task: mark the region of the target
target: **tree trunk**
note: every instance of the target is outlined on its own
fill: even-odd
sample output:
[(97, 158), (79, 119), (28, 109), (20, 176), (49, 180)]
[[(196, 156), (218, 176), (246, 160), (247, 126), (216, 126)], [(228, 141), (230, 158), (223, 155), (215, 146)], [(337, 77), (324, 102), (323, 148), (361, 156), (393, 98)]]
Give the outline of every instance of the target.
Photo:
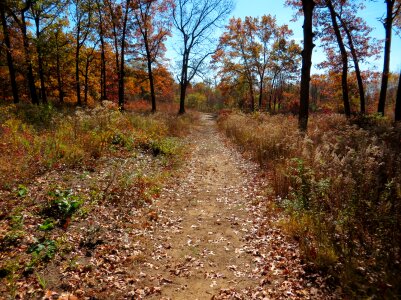
[(101, 47), (101, 80), (100, 78), (101, 84), (101, 100), (107, 100), (107, 89), (106, 70), (106, 66), (105, 49), (105, 45), (103, 36), (100, 37)]
[(254, 94), (253, 83), (252, 79), (249, 80), (250, 90), (251, 106), (251, 111), (254, 112), (255, 110), (255, 98)]
[(385, 30), (385, 41), (384, 56), (384, 60), (382, 78), (380, 94), (378, 106), (378, 113), (384, 116), (386, 99), (389, 73), (390, 57), (391, 45), (392, 35), (393, 13), (394, 0), (386, 0), (386, 4), (387, 8), (386, 17), (384, 24)]
[(400, 71), (400, 75), (399, 79), (397, 95), (396, 99), (395, 112), (395, 121), (397, 122), (401, 121), (401, 73)]
[(148, 72), (150, 87), (151, 96), (152, 108), (152, 112), (156, 112), (156, 98), (154, 85), (154, 81), (152, 68), (152, 64), (150, 60), (148, 58)]
[(180, 83), (180, 106), (178, 114), (180, 115), (185, 114), (185, 99), (186, 95), (187, 83)]
[(263, 92), (264, 87), (263, 82), (264, 79), (262, 75), (260, 79), (260, 83), (259, 90), (260, 88), (259, 98), (258, 102), (259, 110), (262, 110), (263, 94), (264, 90)]
[(312, 54), (314, 46), (313, 41), (314, 34), (312, 29), (313, 19), (313, 12), (315, 5), (313, 0), (302, 0), (302, 4), (304, 16), (303, 31), (303, 40), (302, 63), (301, 76), (300, 99), (299, 119), (298, 123), (299, 129), (304, 132), (307, 130), (308, 119), (309, 111), (309, 101), (310, 79), (311, 81), (310, 75), (312, 63)]
[(181, 72), (180, 85), (180, 106), (178, 114), (181, 115), (185, 113), (185, 105), (186, 91), (188, 83), (188, 69), (189, 53), (185, 52), (183, 56), (182, 68)]
[(148, 41), (147, 34), (145, 34), (144, 37), (145, 46), (147, 61), (148, 74), (150, 87), (151, 99), (152, 107), (152, 111), (153, 113), (156, 112), (156, 98), (155, 91), (153, 74), (152, 67), (152, 60), (151, 53), (149, 47)]
[(126, 0), (126, 5), (123, 23), (122, 33), (121, 46), (121, 51), (120, 70), (120, 74), (118, 88), (118, 102), (119, 110), (124, 110), (125, 86), (124, 88), (125, 70), (125, 52), (126, 34), (128, 18), (128, 13), (130, 4), (130, 0)]
[(18, 87), (17, 86), (15, 70), (11, 50), (11, 45), (9, 33), (8, 26), (6, 18), (4, 2), (0, 0), (0, 9), (1, 21), (3, 30), (4, 42), (6, 46), (6, 51), (7, 61), (9, 72), (12, 90), (13, 98), (13, 102), (15, 103), (19, 103)]
[(35, 17), (36, 34), (37, 42), (36, 47), (38, 58), (38, 71), (40, 80), (41, 88), (41, 97), (42, 103), (47, 103), (46, 89), (45, 84), (44, 72), (43, 67), (43, 55), (41, 41), (41, 35), (39, 25), (39, 21), (40, 21), (38, 17)]
[(29, 43), (27, 33), (27, 27), (25, 18), (25, 14), (23, 11), (21, 14), (21, 28), (23, 39), (23, 44), (25, 56), (26, 65), (27, 69), (27, 74), (28, 84), (31, 100), (33, 104), (39, 104), (39, 100), (36, 92), (35, 81), (33, 73), (33, 68), (30, 54)]
[(354, 44), (352, 36), (347, 25), (341, 18), (337, 15), (341, 22), (348, 39), (352, 57), (355, 69), (360, 99), (360, 113), (365, 115), (366, 111), (365, 105), (366, 106), (364, 87), (360, 69), (359, 64), (359, 62), (356, 50)]
[[(78, 106), (82, 106), (81, 93), (81, 89), (79, 71), (79, 65), (80, 51), (79, 40), (77, 37), (77, 44), (75, 56), (75, 74), (76, 86), (77, 104)], [(79, 36), (78, 34), (77, 36)]]
[(348, 83), (347, 79), (348, 73), (348, 56), (340, 30), (337, 22), (336, 15), (333, 5), (331, 0), (327, 0), (326, 2), (329, 10), (333, 27), (340, 50), (342, 62), (342, 90), (345, 116), (350, 117), (351, 113), (349, 98)]
[(89, 73), (90, 59), (88, 58), (87, 57), (85, 67), (85, 71), (84, 80), (85, 78), (84, 85), (84, 103), (86, 107), (87, 105), (88, 94), (89, 84)]
[(59, 99), (60, 103), (63, 103), (64, 97), (63, 85), (61, 73), (60, 58), (60, 51), (58, 38), (59, 36), (59, 31), (57, 31), (56, 34), (56, 70), (57, 82), (57, 86), (59, 94)]

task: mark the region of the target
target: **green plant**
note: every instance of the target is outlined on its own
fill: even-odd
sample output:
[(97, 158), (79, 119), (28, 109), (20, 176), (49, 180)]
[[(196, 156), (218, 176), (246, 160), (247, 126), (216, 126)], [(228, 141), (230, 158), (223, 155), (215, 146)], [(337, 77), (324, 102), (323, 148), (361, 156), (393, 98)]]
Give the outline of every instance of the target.
[(31, 244), (27, 250), (27, 253), (32, 255), (30, 256), (32, 256), (30, 261), (25, 267), (24, 273), (28, 274), (33, 272), (35, 267), (41, 262), (47, 262), (51, 260), (55, 255), (57, 250), (57, 246), (54, 240), (45, 239), (43, 240), (37, 240), (33, 243)]
[(37, 272), (35, 273), (37, 281), (42, 289), (45, 290), (46, 290), (47, 284), (47, 282), (44, 276), (43, 276)]
[(52, 240), (45, 239), (47, 240), (41, 241), (37, 241), (30, 245), (29, 249), (28, 247), (27, 253), (29, 253), (40, 257), (45, 260), (49, 260), (54, 257), (57, 248), (55, 242)]
[(43, 223), (38, 225), (38, 229), (42, 231), (49, 231), (53, 229), (54, 229), (55, 225), (55, 220), (51, 218), (47, 218), (49, 219), (46, 219)]
[(150, 142), (150, 147), (154, 156), (161, 155), (172, 155), (177, 154), (180, 145), (177, 139), (175, 138), (162, 138), (164, 139), (154, 140)]
[(10, 216), (10, 225), (12, 230), (16, 230), (21, 229), (23, 228), (24, 220), (24, 219), (23, 215), (22, 215), (18, 213), (15, 214)]
[[(56, 189), (49, 192), (48, 194), (50, 198), (48, 201), (47, 205), (43, 210), (44, 215), (60, 220), (60, 225), (63, 226), (65, 225), (76, 211), (82, 206), (83, 200), (78, 196), (73, 194), (72, 190), (64, 190)], [(48, 228), (51, 226), (49, 221), (45, 227)]]
[(21, 197), (25, 197), (28, 193), (28, 188), (25, 186), (21, 184), (19, 186), (18, 184), (17, 192), (17, 196), (23, 198)]

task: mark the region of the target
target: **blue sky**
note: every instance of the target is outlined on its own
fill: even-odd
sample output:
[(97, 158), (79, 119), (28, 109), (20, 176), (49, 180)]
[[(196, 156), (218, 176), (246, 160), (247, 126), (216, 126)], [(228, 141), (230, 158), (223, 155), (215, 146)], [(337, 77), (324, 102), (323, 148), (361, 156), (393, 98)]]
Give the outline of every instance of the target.
[[(284, 0), (237, 0), (235, 9), (233, 12), (233, 16), (242, 18), (246, 16), (260, 16), (266, 14), (275, 15), (279, 25), (288, 24), (290, 28), (294, 31), (294, 39), (298, 41), (299, 43), (302, 42), (302, 21), (301, 19), (296, 22), (291, 22), (295, 11), (292, 8), (284, 6)], [(385, 6), (384, 1), (379, 1), (375, 2), (370, 2), (366, 4), (366, 9), (360, 14), (373, 29), (372, 36), (378, 39), (384, 39), (384, 26), (377, 20), (385, 14)], [(401, 69), (401, 57), (399, 54), (399, 50), (401, 46), (401, 38), (394, 34), (393, 39), (391, 62), (391, 70), (397, 72)], [(324, 60), (324, 54), (320, 48), (318, 47), (319, 43), (318, 42), (313, 55), (313, 60), (314, 64)], [(371, 62), (369, 66), (365, 66), (365, 69), (370, 69), (380, 71), (382, 70), (382, 59)]]

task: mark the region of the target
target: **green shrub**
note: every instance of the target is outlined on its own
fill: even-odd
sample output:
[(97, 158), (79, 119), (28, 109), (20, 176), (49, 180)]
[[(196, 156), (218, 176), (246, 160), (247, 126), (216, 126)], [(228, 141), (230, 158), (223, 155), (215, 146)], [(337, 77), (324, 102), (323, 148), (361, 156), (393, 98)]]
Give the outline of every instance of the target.
[[(64, 190), (56, 189), (48, 192), (49, 198), (47, 204), (42, 211), (44, 215), (58, 220), (59, 223), (62, 227), (66, 224), (75, 212), (77, 212), (80, 207), (83, 203), (83, 200), (78, 196), (73, 194), (71, 190)], [(51, 224), (49, 219), (47, 225), (42, 224), (43, 229), (48, 229)]]

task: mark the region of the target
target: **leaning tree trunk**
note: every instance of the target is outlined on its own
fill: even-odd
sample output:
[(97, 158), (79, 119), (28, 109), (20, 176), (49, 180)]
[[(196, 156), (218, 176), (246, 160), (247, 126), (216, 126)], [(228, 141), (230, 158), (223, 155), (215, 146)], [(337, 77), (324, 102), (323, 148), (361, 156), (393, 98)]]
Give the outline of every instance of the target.
[(355, 69), (356, 77), (357, 81), (360, 100), (360, 113), (365, 115), (366, 111), (366, 105), (364, 87), (359, 64), (358, 56), (356, 51), (351, 33), (347, 25), (339, 15), (337, 13), (337, 17), (338, 17), (347, 36), (352, 57)]
[(7, 63), (9, 71), (11, 86), (12, 87), (13, 101), (14, 103), (18, 103), (19, 101), (18, 89), (16, 79), (16, 75), (11, 50), (11, 45), (8, 26), (6, 18), (5, 11), (4, 2), (0, 0), (0, 10), (1, 20), (3, 31), (4, 41), (6, 48)]
[(336, 14), (331, 0), (328, 0), (327, 3), (328, 9), (329, 9), (333, 27), (337, 41), (340, 49), (342, 62), (342, 90), (345, 116), (350, 117), (351, 113), (349, 98), (348, 83), (347, 77), (348, 75), (348, 56), (338, 24), (336, 18)]
[(384, 60), (382, 78), (380, 94), (378, 106), (378, 113), (384, 116), (387, 90), (389, 75), (390, 57), (391, 47), (392, 35), (393, 13), (394, 0), (386, 0), (387, 9), (386, 18), (384, 23), (385, 31), (385, 41), (384, 56)]
[(304, 132), (307, 130), (308, 119), (309, 111), (309, 101), (310, 79), (311, 81), (310, 75), (312, 63), (312, 54), (314, 46), (313, 41), (314, 34), (312, 29), (313, 21), (313, 11), (316, 3), (312, 0), (302, 0), (302, 6), (304, 15), (303, 32), (304, 41), (303, 39), (302, 63), (301, 76), (300, 99), (299, 119), (298, 123), (299, 129)]

